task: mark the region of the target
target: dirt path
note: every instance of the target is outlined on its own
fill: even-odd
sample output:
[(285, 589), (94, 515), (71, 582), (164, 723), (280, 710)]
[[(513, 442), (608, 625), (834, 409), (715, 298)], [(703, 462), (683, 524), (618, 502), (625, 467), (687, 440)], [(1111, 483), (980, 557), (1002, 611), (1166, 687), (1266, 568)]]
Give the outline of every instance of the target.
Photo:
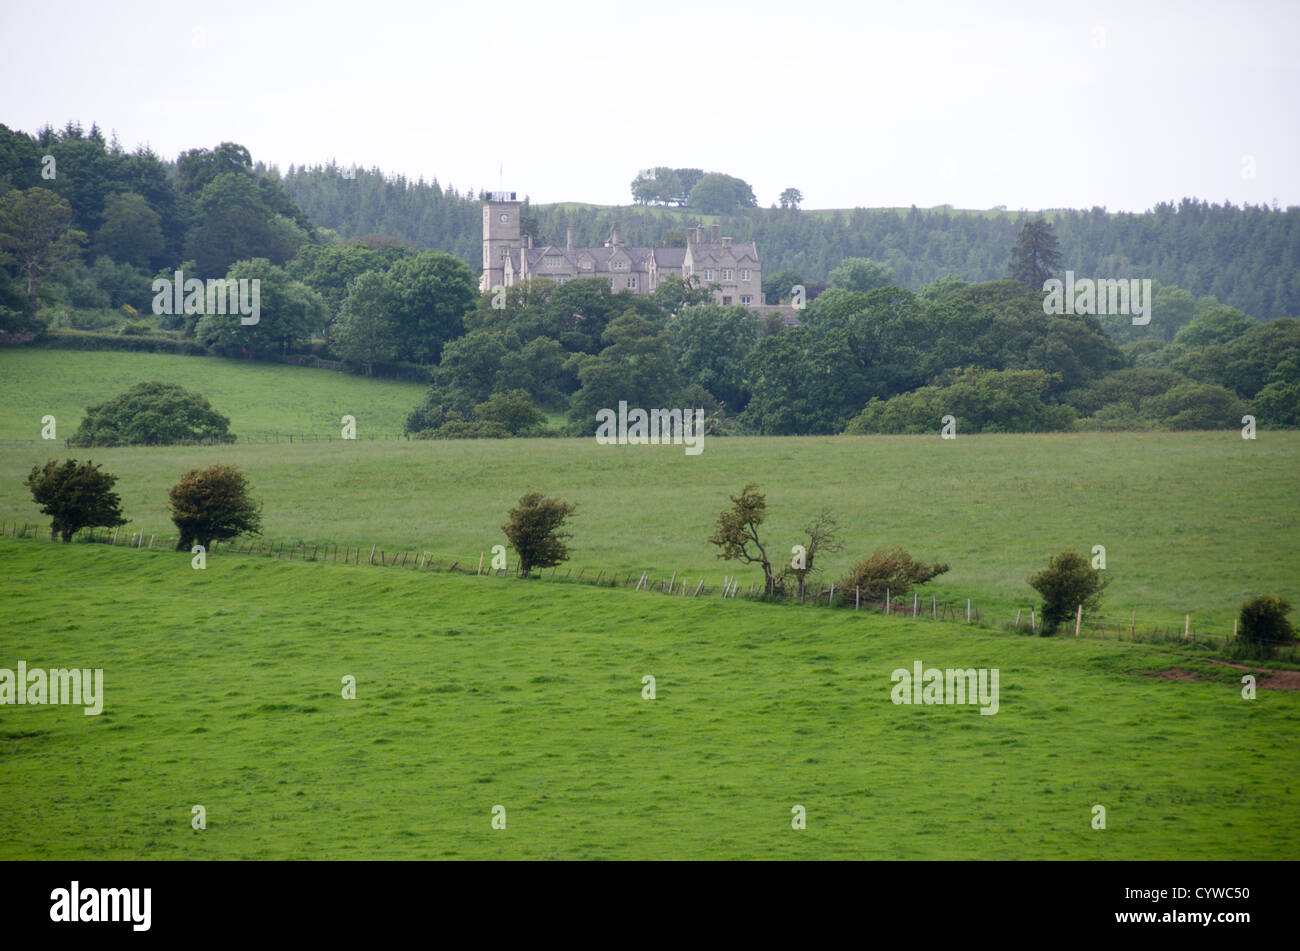
[[(1300, 690), (1300, 671), (1290, 670), (1279, 670), (1250, 666), (1206, 658), (1208, 662), (1256, 674), (1267, 674), (1268, 676), (1256, 678), (1258, 689), (1281, 690)], [(1194, 672), (1175, 667), (1151, 674), (1159, 679), (1182, 681), (1199, 681), (1203, 679)]]

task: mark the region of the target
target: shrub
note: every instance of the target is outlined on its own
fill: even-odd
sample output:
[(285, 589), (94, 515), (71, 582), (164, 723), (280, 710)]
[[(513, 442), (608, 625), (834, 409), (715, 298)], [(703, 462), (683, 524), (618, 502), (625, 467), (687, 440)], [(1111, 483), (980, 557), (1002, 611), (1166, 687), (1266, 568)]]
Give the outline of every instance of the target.
[(1244, 602), (1239, 611), (1238, 638), (1252, 647), (1262, 656), (1268, 656), (1278, 646), (1295, 640), (1295, 631), (1287, 618), (1292, 606), (1286, 598), (1270, 595), (1261, 595)]
[(188, 391), (176, 384), (153, 381), (137, 384), (113, 400), (90, 407), (72, 439), (72, 444), (79, 446), (128, 445), (163, 445), (181, 442), (233, 442), (235, 437), (228, 432), (229, 419), (213, 410), (205, 396)]
[(948, 565), (939, 563), (927, 564), (915, 561), (910, 554), (899, 546), (888, 550), (878, 548), (869, 557), (859, 560), (850, 570), (849, 574), (840, 581), (840, 586), (845, 592), (857, 589), (870, 600), (885, 598), (887, 589), (891, 597), (905, 595), (914, 586), (921, 585), (950, 570)]
[(1063, 622), (1074, 616), (1080, 604), (1086, 612), (1097, 610), (1100, 604), (1101, 593), (1109, 583), (1109, 578), (1103, 580), (1099, 569), (1094, 569), (1087, 558), (1076, 551), (1066, 550), (1052, 557), (1047, 568), (1028, 579), (1028, 583), (1043, 597), (1041, 612), (1043, 620), (1042, 636), (1051, 636)]

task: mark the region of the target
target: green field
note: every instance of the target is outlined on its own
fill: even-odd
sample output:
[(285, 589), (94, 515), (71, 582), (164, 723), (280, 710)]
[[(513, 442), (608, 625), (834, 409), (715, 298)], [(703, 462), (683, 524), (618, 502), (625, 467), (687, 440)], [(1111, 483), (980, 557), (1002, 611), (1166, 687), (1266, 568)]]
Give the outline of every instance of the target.
[[(527, 490), (537, 489), (578, 503), (571, 544), (573, 570), (650, 571), (656, 579), (678, 573), (714, 584), (737, 572), (745, 586), (762, 579), (758, 569), (720, 561), (707, 541), (718, 512), (746, 481), (756, 482), (768, 495), (770, 548), (788, 557), (803, 524), (827, 504), (839, 516), (848, 548), (825, 561), (827, 582), (841, 575), (853, 559), (879, 546), (902, 545), (919, 558), (948, 562), (952, 571), (930, 586), (940, 598), (971, 599), (987, 618), (1009, 620), (1036, 597), (1024, 580), (1062, 548), (1105, 546), (1111, 582), (1102, 612), (1111, 617), (1180, 626), (1189, 611), (1196, 630), (1229, 634), (1238, 605), (1251, 594), (1278, 593), (1300, 605), (1300, 488), (1300, 433), (1262, 432), (1254, 443), (1229, 433), (997, 435), (960, 436), (952, 441), (916, 436), (706, 439), (702, 455), (686, 457), (681, 446), (601, 446), (579, 439), (415, 441), (78, 450), (71, 455), (96, 460), (116, 475), (130, 531), (174, 535), (167, 513), (167, 490), (189, 468), (223, 462), (240, 466), (262, 504), (268, 538), (431, 552), (439, 559), (471, 562), (500, 542), (507, 509)], [(33, 465), (69, 452), (41, 447), (0, 451), (0, 521), (43, 521), (21, 481)]]
[(358, 437), (401, 433), (405, 417), (424, 395), (425, 387), (416, 383), (360, 377), (335, 371), (229, 359), (165, 354), (0, 348), (0, 439), (39, 439), (43, 415), (55, 415), (59, 439), (74, 435), (87, 406), (104, 402), (138, 382), (157, 380), (178, 384), (206, 396), (214, 409), (231, 419), (231, 431), (240, 437), (278, 432), (340, 435), (342, 415), (356, 416)]
[[(216, 555), (198, 572), (183, 553), (0, 538), (0, 666), (104, 668), (104, 713), (87, 717), (79, 706), (0, 706), (0, 859), (21, 858), (839, 858), (1294, 859), (1300, 855), (1300, 815), (1295, 799), (1300, 693), (1265, 690), (1243, 700), (1235, 672), (1142, 644), (1023, 637), (940, 622), (519, 580)], [(975, 707), (894, 705), (891, 672), (920, 660), (928, 667), (998, 668), (999, 712), (985, 717)], [(1176, 682), (1147, 675), (1173, 666), (1202, 672), (1206, 682)], [(192, 806), (206, 808), (207, 829), (190, 828)], [(806, 808), (807, 830), (790, 828), (794, 805)], [(642, 699), (642, 676), (656, 677), (657, 699)], [(1092, 829), (1093, 806), (1105, 806), (1107, 829)], [(357, 699), (343, 700), (340, 684), (355, 676)], [(489, 825), (496, 805), (506, 809), (505, 830)]]

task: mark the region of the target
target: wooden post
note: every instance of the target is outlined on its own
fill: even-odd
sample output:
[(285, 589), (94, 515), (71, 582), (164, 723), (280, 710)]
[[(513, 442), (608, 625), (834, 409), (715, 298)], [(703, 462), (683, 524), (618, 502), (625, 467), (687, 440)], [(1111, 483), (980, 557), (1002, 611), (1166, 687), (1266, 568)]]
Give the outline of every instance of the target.
[(1135, 622), (1136, 612), (1135, 607), (1132, 612), (1131, 621), (1131, 636), (1135, 636)]
[(115, 546), (118, 534), (118, 527), (115, 527), (111, 544)]
[(932, 619), (937, 619), (937, 603), (936, 596), (932, 595)]
[(860, 585), (855, 585), (855, 611), (859, 609), (860, 605)]
[(913, 617), (917, 616), (918, 612), (919, 600), (919, 594), (914, 593), (914, 601), (912, 615)]
[(369, 564), (372, 565), (377, 548), (377, 543), (372, 543), (372, 552), (370, 553)]
[(1234, 622), (1233, 633), (1232, 637), (1234, 641), (1237, 639), (1238, 627), (1238, 619), (1234, 617)]
[(1015, 628), (1019, 629), (1021, 618), (1022, 609), (1018, 609), (1016, 618), (1015, 623)]
[(969, 623), (971, 619), (971, 601), (968, 597), (966, 600), (966, 622)]
[(152, 548), (153, 546), (155, 537), (157, 537), (153, 534), (151, 534), (150, 545), (147, 547)]
[(884, 614), (889, 615), (890, 613), (890, 603), (891, 599), (890, 590), (887, 585), (886, 593), (885, 610)]
[(1184, 638), (1187, 639), (1189, 634), (1190, 626), (1190, 614), (1185, 615), (1185, 623)]
[(832, 582), (830, 589), (828, 600), (828, 607), (833, 607), (833, 598), (835, 586)]
[(1080, 603), (1077, 608), (1076, 619), (1076, 624), (1075, 637), (1079, 636), (1081, 624), (1082, 610), (1082, 606)]
[(1031, 606), (1031, 633), (1036, 633), (1036, 624), (1035, 609)]
[(674, 570), (670, 581), (668, 587), (668, 591), (671, 593), (675, 586), (676, 571)]
[[(694, 594), (695, 597), (698, 597), (704, 585), (704, 579), (701, 579)], [(684, 583), (684, 591), (685, 589), (685, 581)]]

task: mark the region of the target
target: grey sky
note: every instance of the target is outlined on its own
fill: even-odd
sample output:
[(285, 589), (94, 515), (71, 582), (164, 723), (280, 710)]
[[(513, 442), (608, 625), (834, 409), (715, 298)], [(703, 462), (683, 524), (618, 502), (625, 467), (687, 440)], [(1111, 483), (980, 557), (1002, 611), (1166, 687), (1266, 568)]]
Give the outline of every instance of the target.
[(655, 165), (701, 167), (744, 177), (766, 207), (788, 185), (802, 189), (806, 206), (1104, 207), (1134, 211), (1189, 195), (1213, 201), (1300, 204), (1300, 2), (1086, 3), (799, 2), (517, 3), (314, 2), (303, 6), (270, 2), (76, 4), (45, 1), (8, 5), (0, 48), (0, 122), (27, 131), (76, 119), (116, 131), (127, 148), (146, 142), (168, 159), (188, 148), (235, 140), (279, 167), (336, 160), (470, 188), (511, 187), (539, 201), (630, 202), (629, 183), (639, 169)]

